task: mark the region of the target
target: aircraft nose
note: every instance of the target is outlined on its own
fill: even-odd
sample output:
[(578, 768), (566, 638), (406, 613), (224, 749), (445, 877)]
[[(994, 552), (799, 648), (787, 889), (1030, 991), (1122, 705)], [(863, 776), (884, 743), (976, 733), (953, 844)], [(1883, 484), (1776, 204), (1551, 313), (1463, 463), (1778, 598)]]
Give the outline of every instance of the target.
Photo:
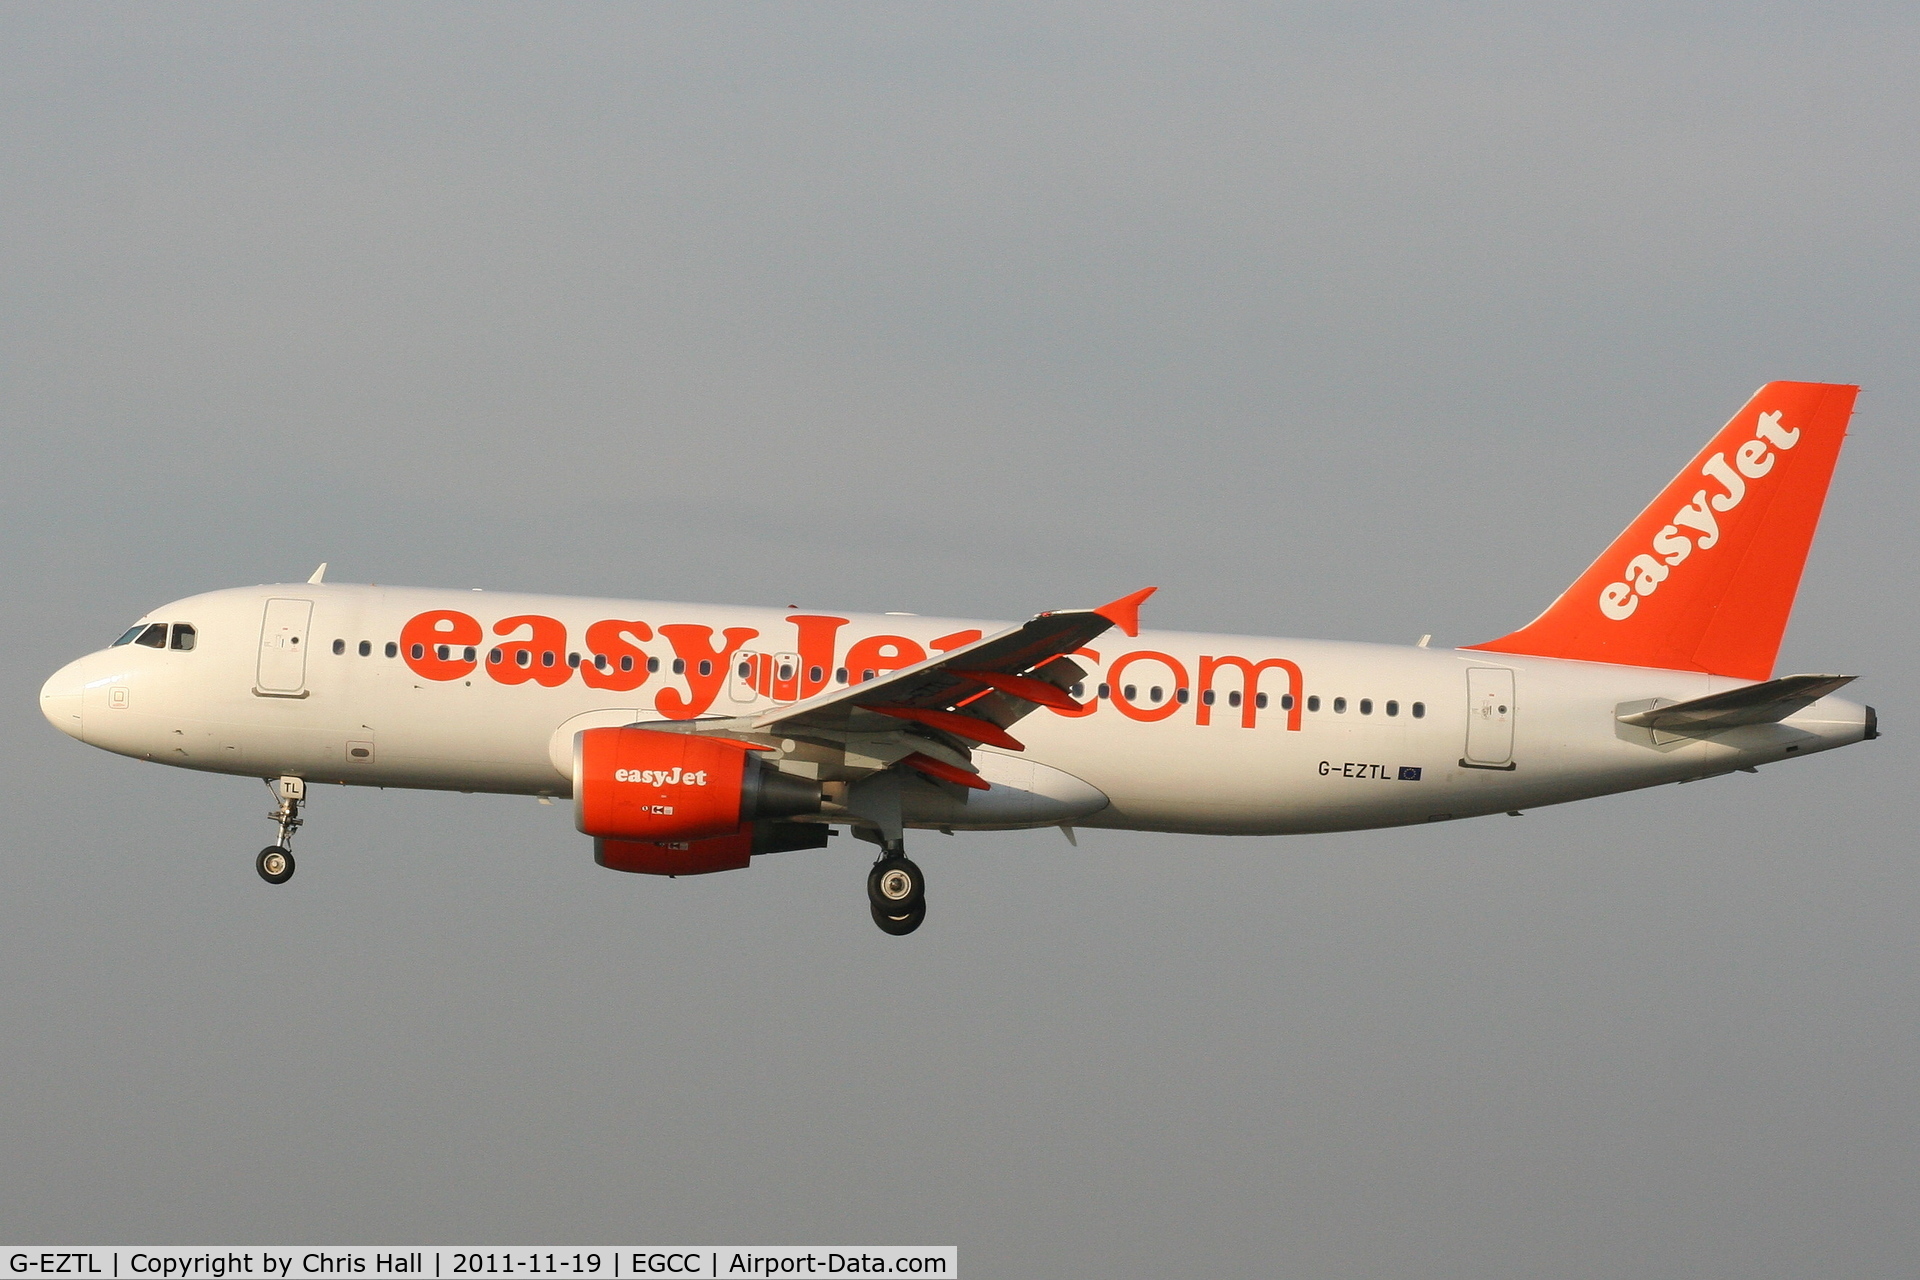
[(82, 698), (84, 681), (80, 662), (65, 665), (45, 682), (41, 690), (40, 703), (43, 714), (57, 728), (75, 738), (82, 740)]

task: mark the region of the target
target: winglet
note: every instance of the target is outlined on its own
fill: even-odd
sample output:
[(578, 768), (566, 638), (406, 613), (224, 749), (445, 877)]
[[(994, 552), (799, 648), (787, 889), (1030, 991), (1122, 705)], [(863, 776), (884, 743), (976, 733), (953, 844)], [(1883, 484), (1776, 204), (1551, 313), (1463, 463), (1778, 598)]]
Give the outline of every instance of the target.
[(325, 574), (328, 567), (327, 562), (321, 562), (308, 581), (309, 584), (318, 584), (323, 583)]
[(1139, 610), (1143, 602), (1157, 591), (1157, 587), (1148, 587), (1099, 607), (1092, 611), (1117, 625), (1128, 637), (1137, 637), (1139, 628)]

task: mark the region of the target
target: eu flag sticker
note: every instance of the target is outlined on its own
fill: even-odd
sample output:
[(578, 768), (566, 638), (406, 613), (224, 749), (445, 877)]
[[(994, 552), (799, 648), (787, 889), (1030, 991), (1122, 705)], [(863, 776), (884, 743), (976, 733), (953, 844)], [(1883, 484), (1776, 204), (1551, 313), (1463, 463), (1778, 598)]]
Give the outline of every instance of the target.
[(1420, 781), (1422, 773), (1421, 767), (1400, 766), (1398, 772), (1398, 780), (1409, 781)]

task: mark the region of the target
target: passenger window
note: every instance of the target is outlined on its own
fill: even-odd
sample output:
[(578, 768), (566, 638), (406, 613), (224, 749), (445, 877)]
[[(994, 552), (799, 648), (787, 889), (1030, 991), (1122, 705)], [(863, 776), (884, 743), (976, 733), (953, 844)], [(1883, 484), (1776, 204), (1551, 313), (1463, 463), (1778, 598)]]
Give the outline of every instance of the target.
[(1206, 706), (1211, 706), (1215, 704), (1216, 696), (1214, 690), (1207, 690), (1202, 693), (1201, 698), (1202, 704)]
[(463, 660), (467, 662), (474, 662), (476, 659), (476, 647), (468, 646), (463, 649)]
[(874, 669), (863, 669), (861, 676), (862, 682), (868, 682), (874, 680), (878, 672)]
[(136, 624), (108, 647), (117, 647), (129, 644), (145, 629), (143, 624)]
[(371, 655), (371, 643), (365, 639), (358, 643), (358, 656), (367, 657)]
[(1162, 688), (1158, 686), (1152, 686), (1149, 691), (1149, 699), (1151, 703), (1157, 704), (1162, 700), (1163, 694)]
[(672, 673), (675, 675), (684, 675), (686, 668), (685, 659), (675, 658), (672, 664)]
[(336, 655), (340, 655), (344, 654), (346, 646), (344, 639), (337, 638), (332, 644), (332, 652)]
[(1359, 712), (1363, 715), (1372, 715), (1373, 705), (1371, 699), (1362, 699), (1359, 704)]
[(165, 648), (167, 640), (167, 625), (162, 623), (155, 623), (149, 625), (142, 631), (134, 642), (139, 645), (160, 649)]
[(1097, 699), (1110, 699), (1110, 686), (1106, 683), (1102, 683), (1097, 686)]
[(818, 666), (811, 666), (808, 670), (808, 682), (814, 684), (822, 683), (824, 673), (822, 668)]
[[(629, 672), (633, 670), (634, 662), (632, 655), (623, 655), (620, 660), (620, 669), (624, 672)], [(655, 660), (649, 660), (648, 667), (649, 671), (655, 670)]]
[(1411, 713), (1414, 718), (1423, 718), (1425, 714), (1425, 707), (1423, 702), (1414, 702), (1411, 707)]
[(386, 657), (390, 659), (394, 658), (398, 656), (398, 647), (396, 642), (390, 641), (385, 644), (384, 651)]
[(1295, 700), (1292, 694), (1284, 694), (1281, 699), (1281, 706), (1283, 710), (1292, 710), (1295, 704)]
[(835, 679), (837, 683), (844, 684), (848, 682), (848, 671), (844, 668), (838, 668), (835, 673)]
[(1243, 695), (1241, 691), (1235, 690), (1229, 692), (1228, 699), (1229, 706), (1236, 708), (1240, 706), (1243, 700)]
[(194, 649), (197, 639), (197, 634), (195, 628), (188, 624), (173, 624), (171, 648), (180, 651), (189, 651)]
[(551, 668), (555, 665), (556, 659), (556, 654), (552, 651), (544, 651), (542, 655), (542, 667)]
[[(660, 660), (655, 657), (649, 657), (646, 661), (646, 670), (650, 673), (657, 673), (660, 668)], [(625, 658), (622, 670), (632, 670), (632, 658)]]
[(596, 669), (604, 671), (608, 665), (608, 658), (603, 654), (594, 654), (592, 660), (593, 664)]
[(737, 678), (743, 681), (750, 679), (752, 669), (752, 665), (750, 661), (743, 661), (737, 664), (736, 672)]
[(1071, 696), (1077, 699), (1084, 696), (1084, 682), (1076, 682), (1070, 688), (1069, 692)]
[(1123, 692), (1125, 699), (1131, 703), (1135, 701), (1137, 696), (1137, 687), (1132, 685), (1123, 686)]
[(711, 676), (713, 669), (713, 665), (711, 660), (703, 659), (698, 664), (698, 674), (704, 677)]
[(437, 659), (444, 662), (450, 659), (450, 647), (446, 645), (440, 645), (436, 647), (436, 655)]
[(518, 649), (516, 653), (515, 663), (522, 668), (530, 668), (532, 664), (532, 651), (527, 649)]
[(1319, 712), (1321, 705), (1321, 698), (1317, 695), (1310, 695), (1307, 700), (1306, 709), (1310, 712)]
[(577, 652), (570, 652), (568, 656), (568, 667), (576, 669), (581, 665), (581, 655)]
[(1268, 694), (1262, 692), (1256, 695), (1255, 704), (1257, 709), (1265, 709), (1268, 705)]
[(1337, 714), (1343, 714), (1346, 710), (1346, 699), (1343, 697), (1337, 697), (1333, 700), (1332, 709)]
[(1399, 713), (1399, 703), (1393, 699), (1386, 702), (1384, 709), (1386, 714), (1390, 717), (1396, 717)]
[(423, 659), (425, 654), (425, 649), (423, 645), (419, 643), (414, 643), (410, 649), (411, 657), (417, 661)]
[(499, 665), (503, 660), (503, 651), (497, 647), (490, 650), (488, 657), (488, 663), (491, 665)]

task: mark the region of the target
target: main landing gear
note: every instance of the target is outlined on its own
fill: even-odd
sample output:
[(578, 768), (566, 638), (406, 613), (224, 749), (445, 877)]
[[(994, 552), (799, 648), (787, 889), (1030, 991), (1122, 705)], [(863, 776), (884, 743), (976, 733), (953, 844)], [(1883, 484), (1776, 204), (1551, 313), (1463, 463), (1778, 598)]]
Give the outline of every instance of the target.
[(294, 875), (295, 864), (290, 848), (293, 833), (304, 823), (299, 813), (304, 800), (304, 780), (298, 777), (285, 776), (266, 781), (279, 803), (277, 808), (267, 816), (279, 826), (278, 843), (261, 850), (256, 859), (256, 871), (269, 884), (283, 884)]
[(882, 931), (895, 936), (903, 936), (916, 930), (925, 919), (926, 909), (924, 876), (920, 868), (905, 856), (901, 846), (895, 845), (887, 850), (871, 869), (867, 883), (873, 920)]

